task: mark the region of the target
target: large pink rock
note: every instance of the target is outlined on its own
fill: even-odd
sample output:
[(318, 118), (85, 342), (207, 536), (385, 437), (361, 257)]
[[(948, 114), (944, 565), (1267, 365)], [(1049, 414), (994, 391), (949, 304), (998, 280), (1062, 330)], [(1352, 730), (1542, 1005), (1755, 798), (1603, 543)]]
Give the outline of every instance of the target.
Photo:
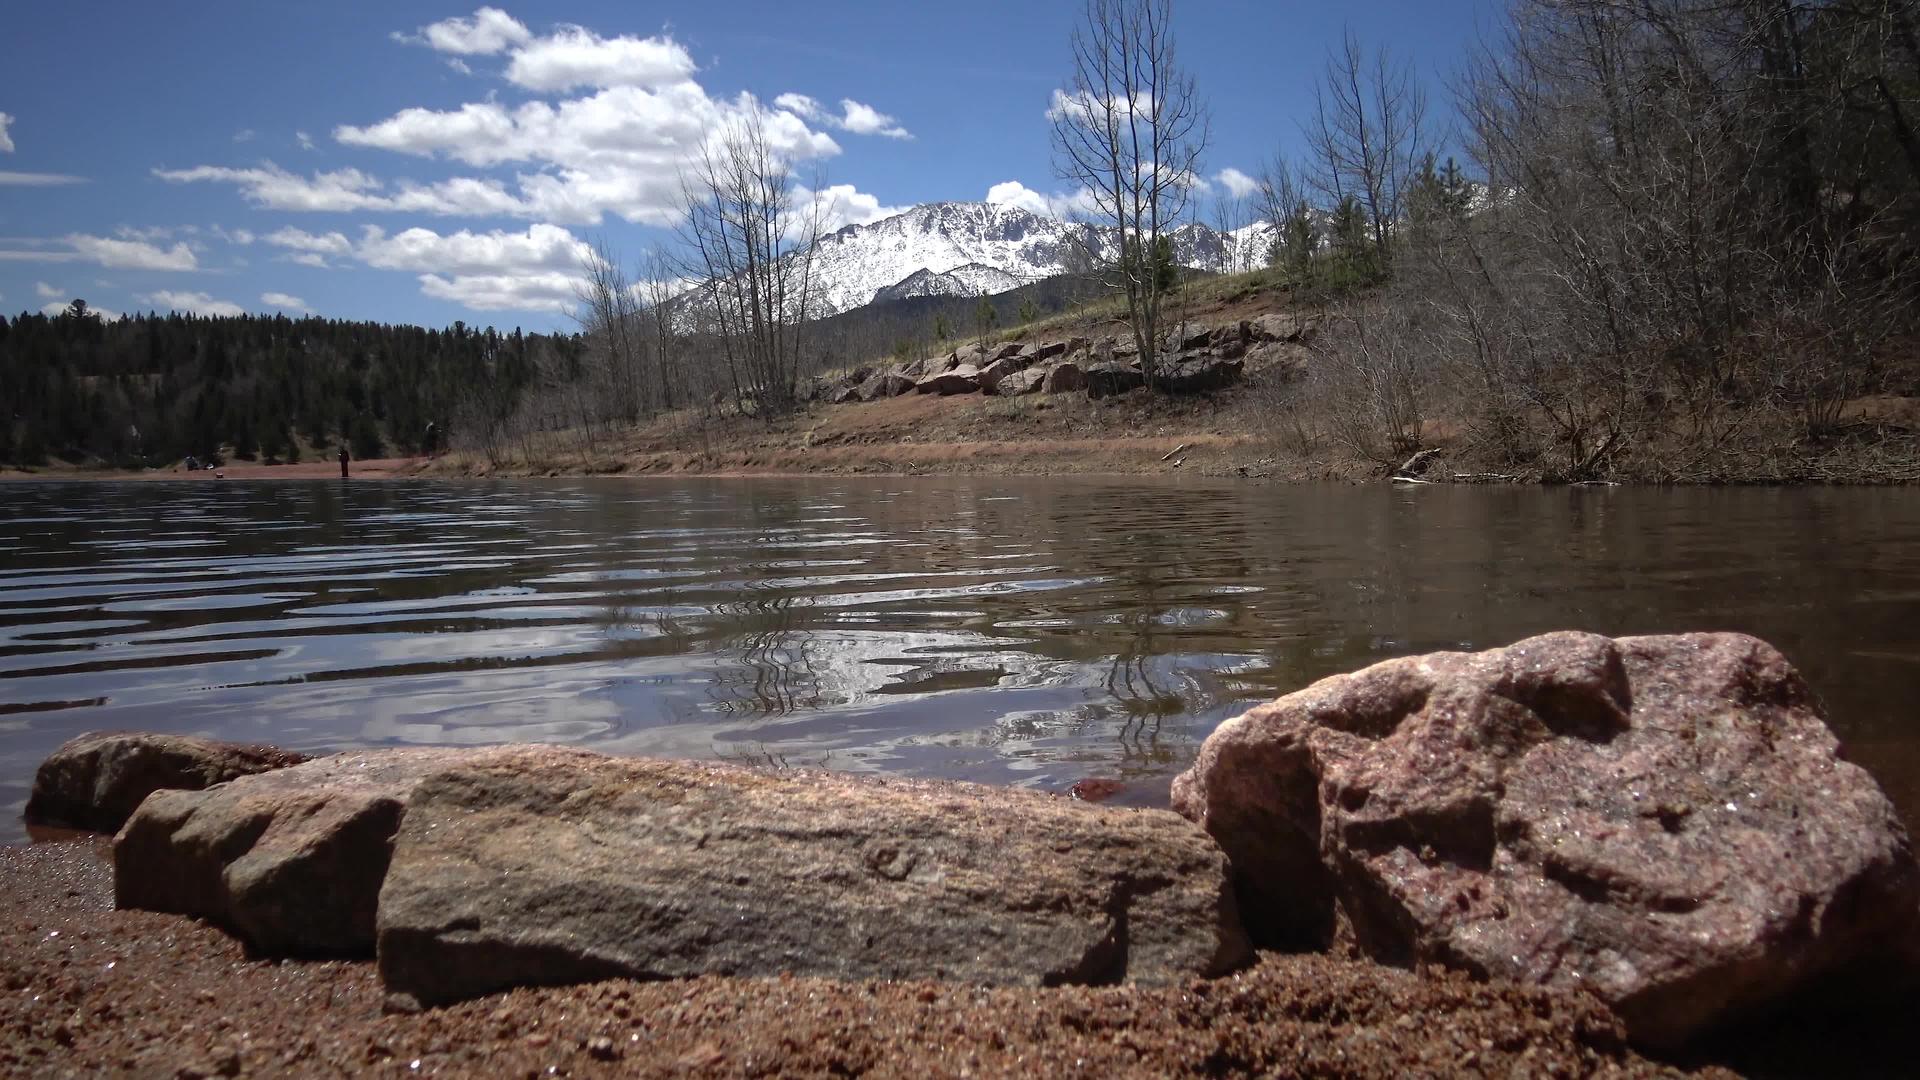
[(291, 766), (306, 760), (304, 755), (271, 747), (218, 741), (193, 736), (129, 732), (88, 732), (68, 740), (39, 766), (24, 815), (28, 821), (105, 832), (116, 832), (147, 796), (158, 790), (200, 790), (243, 776)]
[(1480, 654), (1442, 653), (1390, 661), (1321, 682), (1224, 723), (1173, 787), (1174, 806), (1213, 834), (1231, 858), (1246, 923), (1258, 941), (1314, 945), (1347, 936), (1370, 956), (1396, 964), (1438, 962), (1489, 976), (1593, 992), (1616, 1009), (1642, 1044), (1669, 1045), (1781, 997), (1812, 979), (1906, 947), (1920, 903), (1920, 879), (1907, 835), (1888, 799), (1862, 769), (1843, 761), (1807, 686), (1781, 654), (1760, 640), (1731, 633), (1612, 639), (1584, 633), (1553, 633)]

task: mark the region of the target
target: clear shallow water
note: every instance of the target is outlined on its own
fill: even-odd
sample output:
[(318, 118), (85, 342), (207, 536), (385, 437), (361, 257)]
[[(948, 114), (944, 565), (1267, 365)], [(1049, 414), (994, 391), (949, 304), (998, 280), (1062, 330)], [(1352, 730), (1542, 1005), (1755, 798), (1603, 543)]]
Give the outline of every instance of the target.
[(553, 741), (605, 750), (946, 777), (1060, 790), (1089, 775), (1126, 780), (1120, 801), (1158, 805), (1207, 732), (1248, 705), (1389, 656), (1447, 648), (1482, 649), (1555, 628), (1619, 634), (1726, 628), (1759, 634), (1787, 651), (1824, 698), (1852, 757), (1876, 773), (1912, 822), (1920, 818), (1920, 492), (1897, 490), (1711, 490), (1265, 487), (1185, 481), (971, 478), (487, 482), (0, 483), (0, 841), (23, 837), (19, 818), (37, 762), (73, 733), (102, 727), (187, 732), (313, 751), (362, 746)]

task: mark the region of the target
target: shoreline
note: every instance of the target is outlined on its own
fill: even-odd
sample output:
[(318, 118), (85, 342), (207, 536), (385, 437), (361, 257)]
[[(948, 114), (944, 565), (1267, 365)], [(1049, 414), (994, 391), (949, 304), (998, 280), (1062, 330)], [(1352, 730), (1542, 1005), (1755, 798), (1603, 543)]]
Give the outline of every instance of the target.
[(1460, 975), (1419, 974), (1326, 956), (1266, 954), (1242, 973), (1175, 987), (984, 988), (944, 983), (707, 976), (654, 982), (619, 980), (549, 988), (524, 988), (422, 1012), (392, 1011), (370, 960), (255, 960), (224, 932), (186, 917), (115, 909), (102, 836), (73, 842), (0, 847), (0, 900), (11, 914), (0, 969), (8, 987), (0, 1015), (12, 1036), (0, 1049), (0, 1071), (110, 1075), (344, 1075), (393, 1070), (413, 1075), (655, 1075), (844, 1074), (1186, 1076), (1279, 1072), (1367, 1076), (1525, 1070), (1635, 1077), (1684, 1075), (1681, 1068), (1641, 1057), (1624, 1046), (1611, 1015), (1589, 997), (1471, 981)]

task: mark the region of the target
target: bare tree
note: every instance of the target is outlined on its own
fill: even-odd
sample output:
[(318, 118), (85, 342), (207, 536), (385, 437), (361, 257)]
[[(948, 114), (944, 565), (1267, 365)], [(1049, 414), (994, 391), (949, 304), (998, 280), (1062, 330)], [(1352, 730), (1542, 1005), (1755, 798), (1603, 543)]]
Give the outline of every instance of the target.
[(1147, 384), (1156, 384), (1161, 304), (1173, 284), (1159, 266), (1160, 245), (1185, 213), (1209, 133), (1208, 114), (1195, 92), (1193, 78), (1177, 64), (1169, 0), (1087, 0), (1083, 23), (1071, 36), (1074, 67), (1068, 90), (1058, 95), (1051, 113), (1055, 167), (1062, 180), (1089, 190), (1096, 219), (1118, 231), (1116, 248), (1100, 253), (1125, 290), (1131, 329)]
[(820, 306), (812, 274), (814, 246), (822, 232), (822, 214), (817, 199), (798, 206), (790, 167), (769, 142), (758, 110), (748, 112), (702, 149), (682, 181), (686, 212), (681, 229), (686, 275), (699, 280), (695, 297), (712, 321), (738, 409), (768, 417), (793, 408), (806, 353), (808, 322)]
[(1383, 48), (1368, 54), (1350, 30), (1338, 51), (1330, 53), (1321, 84), (1317, 89), (1315, 115), (1302, 127), (1316, 164), (1309, 178), (1330, 212), (1350, 198), (1365, 212), (1373, 246), (1384, 261), (1389, 257), (1392, 230), (1402, 217), (1405, 197), (1427, 154), (1426, 101), (1409, 64), (1395, 61)]
[(575, 291), (580, 305), (574, 316), (588, 344), (587, 370), (589, 379), (607, 394), (602, 403), (607, 415), (632, 423), (645, 411), (643, 362), (637, 323), (636, 300), (628, 278), (605, 239), (596, 242), (582, 266), (583, 278)]

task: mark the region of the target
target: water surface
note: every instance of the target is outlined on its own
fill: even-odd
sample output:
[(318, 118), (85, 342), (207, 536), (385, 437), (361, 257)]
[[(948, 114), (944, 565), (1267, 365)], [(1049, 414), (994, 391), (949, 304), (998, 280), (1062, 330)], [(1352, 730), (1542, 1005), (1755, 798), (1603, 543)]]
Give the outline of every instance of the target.
[(1720, 629), (1754, 632), (1784, 649), (1823, 697), (1852, 757), (1871, 768), (1913, 821), (1920, 802), (1920, 496), (1905, 490), (1727, 490), (1266, 487), (1193, 481), (974, 478), (807, 479), (0, 484), (0, 840), (15, 840), (34, 766), (69, 735), (99, 727), (185, 732), (319, 751), (346, 747), (551, 741), (603, 750), (946, 777), (1059, 790), (1089, 775), (1126, 780), (1122, 801), (1164, 805), (1167, 783), (1220, 721), (1253, 703), (1392, 655), (1496, 646), (1533, 633), (1570, 627), (1614, 634)]

